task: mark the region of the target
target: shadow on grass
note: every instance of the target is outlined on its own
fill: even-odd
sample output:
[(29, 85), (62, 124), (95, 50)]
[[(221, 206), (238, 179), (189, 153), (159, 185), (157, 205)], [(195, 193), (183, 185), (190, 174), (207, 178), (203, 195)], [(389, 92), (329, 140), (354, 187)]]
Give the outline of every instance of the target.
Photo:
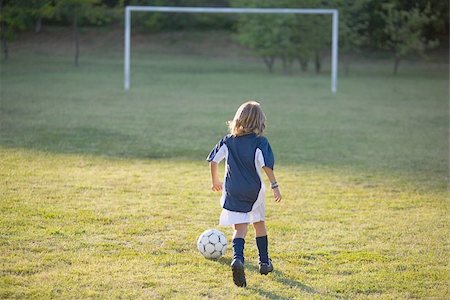
[(7, 128), (4, 125), (5, 129), (0, 134), (0, 147), (14, 149), (21, 148), (50, 153), (61, 154), (97, 155), (115, 158), (159, 159), (167, 159), (179, 157), (183, 157), (191, 159), (197, 159), (204, 156), (203, 154), (184, 146), (180, 141), (181, 147), (164, 145), (155, 140), (150, 141), (143, 136), (142, 133), (125, 133), (112, 129), (106, 129), (84, 126), (69, 128), (37, 127), (29, 131), (27, 127), (21, 128)]
[[(321, 295), (325, 296), (325, 294), (315, 289), (314, 288), (294, 279), (290, 278), (282, 272), (275, 269), (272, 274), (272, 279), (286, 286), (286, 288), (292, 289), (296, 289), (305, 293), (313, 295)], [(275, 293), (258, 288), (253, 287), (251, 285), (246, 288), (256, 292), (262, 296), (271, 299), (292, 299)], [(259, 273), (259, 269), (257, 265), (246, 262), (245, 266), (248, 273), (249, 272)], [(217, 262), (228, 267), (230, 266), (231, 262), (231, 258), (220, 258)], [(326, 296), (332, 296), (338, 298), (340, 297), (336, 295), (328, 295)]]

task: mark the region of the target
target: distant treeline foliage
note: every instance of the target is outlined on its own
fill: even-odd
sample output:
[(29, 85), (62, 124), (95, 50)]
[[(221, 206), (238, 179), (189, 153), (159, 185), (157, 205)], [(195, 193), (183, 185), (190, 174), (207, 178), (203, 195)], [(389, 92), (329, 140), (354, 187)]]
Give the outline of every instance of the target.
[[(8, 41), (12, 40), (18, 32), (28, 30), (40, 31), (43, 26), (59, 25), (72, 27), (75, 51), (74, 64), (78, 66), (79, 46), (79, 26), (110, 26), (123, 24), (124, 7), (128, 5), (234, 7), (274, 7), (297, 8), (335, 8), (339, 10), (339, 39), (340, 55), (347, 73), (353, 56), (364, 50), (388, 50), (392, 55), (394, 63), (394, 73), (396, 73), (401, 60), (411, 55), (424, 55), (426, 50), (448, 42), (449, 26), (449, 2), (440, 0), (359, 0), (353, 1), (337, 0), (145, 0), (0, 0), (0, 35), (3, 58), (8, 59)], [(275, 60), (281, 60), (285, 73), (290, 73), (294, 62), (298, 62), (302, 70), (307, 70), (311, 61), (317, 73), (321, 71), (323, 57), (329, 53), (331, 41), (331, 17), (323, 15), (250, 15), (159, 13), (137, 13), (132, 16), (133, 29), (143, 32), (154, 32), (192, 29), (201, 30), (217, 29), (235, 32), (240, 43), (251, 49), (262, 58), (269, 72), (272, 72)]]

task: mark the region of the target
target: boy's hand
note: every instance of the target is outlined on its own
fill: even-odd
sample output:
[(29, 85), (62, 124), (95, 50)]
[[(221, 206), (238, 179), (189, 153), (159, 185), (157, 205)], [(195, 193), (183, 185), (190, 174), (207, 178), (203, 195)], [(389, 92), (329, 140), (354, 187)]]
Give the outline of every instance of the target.
[(211, 186), (211, 190), (214, 191), (218, 191), (216, 192), (222, 191), (222, 187), (223, 183), (218, 180), (214, 180)]
[(272, 188), (273, 195), (275, 199), (275, 202), (279, 203), (281, 201), (282, 197), (282, 196), (278, 187), (277, 187), (273, 189)]
[(211, 176), (212, 181), (211, 190), (214, 191), (218, 191), (216, 192), (222, 191), (222, 187), (223, 183), (219, 180), (218, 171), (218, 164), (215, 162), (210, 162)]

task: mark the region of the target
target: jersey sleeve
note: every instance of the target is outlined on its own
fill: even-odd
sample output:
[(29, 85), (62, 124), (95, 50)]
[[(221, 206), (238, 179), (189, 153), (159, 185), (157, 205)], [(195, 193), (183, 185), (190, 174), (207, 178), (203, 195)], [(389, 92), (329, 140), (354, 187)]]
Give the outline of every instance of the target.
[(225, 143), (227, 136), (226, 136), (218, 142), (214, 148), (211, 151), (208, 156), (206, 160), (209, 162), (214, 162), (218, 163), (223, 160), (226, 156), (228, 151), (228, 149)]
[(261, 137), (261, 141), (258, 146), (258, 149), (262, 150), (261, 151), (262, 156), (260, 159), (263, 167), (265, 166), (273, 170), (274, 168), (274, 156), (270, 145), (268, 141), (264, 136), (262, 139)]

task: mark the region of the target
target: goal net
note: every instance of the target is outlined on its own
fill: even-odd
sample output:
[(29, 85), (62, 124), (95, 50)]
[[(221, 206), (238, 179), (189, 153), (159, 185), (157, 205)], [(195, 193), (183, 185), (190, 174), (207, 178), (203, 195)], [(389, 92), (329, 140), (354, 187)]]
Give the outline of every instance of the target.
[(176, 13), (188, 13), (229, 14), (297, 14), (330, 15), (332, 16), (331, 57), (331, 91), (336, 94), (337, 88), (338, 49), (338, 10), (334, 9), (300, 9), (278, 8), (230, 8), (208, 7), (178, 7), (156, 6), (127, 6), (125, 10), (125, 27), (124, 40), (125, 44), (124, 59), (124, 86), (125, 90), (130, 90), (130, 71), (131, 39), (131, 14), (138, 11), (143, 12)]

